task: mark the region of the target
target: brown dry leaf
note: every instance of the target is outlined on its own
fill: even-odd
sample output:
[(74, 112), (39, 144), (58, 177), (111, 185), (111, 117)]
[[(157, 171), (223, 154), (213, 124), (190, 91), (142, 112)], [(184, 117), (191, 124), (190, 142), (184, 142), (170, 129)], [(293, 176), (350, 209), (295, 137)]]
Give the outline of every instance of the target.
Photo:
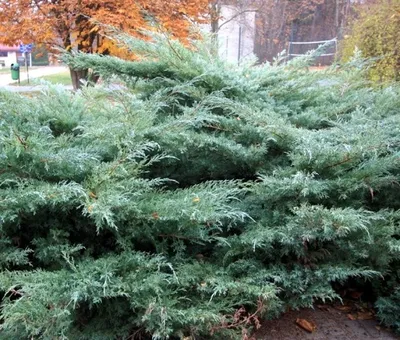
[(357, 315), (357, 319), (360, 320), (370, 320), (374, 318), (374, 316), (372, 312), (358, 312)]
[(353, 307), (345, 305), (341, 305), (339, 306), (335, 306), (334, 308), (340, 311), (345, 312), (349, 312), (353, 309), (351, 308)]
[(347, 314), (348, 319), (349, 319), (353, 321), (358, 319), (353, 315), (351, 314)]
[(317, 327), (316, 326), (312, 321), (309, 321), (305, 319), (296, 319), (296, 324), (303, 329), (311, 333), (315, 331)]

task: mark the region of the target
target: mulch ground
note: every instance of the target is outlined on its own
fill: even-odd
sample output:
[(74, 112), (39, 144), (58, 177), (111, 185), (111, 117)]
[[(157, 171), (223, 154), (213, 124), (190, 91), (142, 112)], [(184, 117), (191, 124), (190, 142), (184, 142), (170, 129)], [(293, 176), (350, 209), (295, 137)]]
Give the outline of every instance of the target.
[(376, 319), (373, 310), (364, 305), (353, 302), (346, 302), (342, 305), (320, 305), (312, 309), (305, 309), (298, 311), (290, 311), (286, 313), (279, 319), (264, 322), (261, 327), (254, 336), (258, 340), (309, 340), (365, 340), (380, 339), (385, 340), (400, 339), (400, 338), (380, 325)]

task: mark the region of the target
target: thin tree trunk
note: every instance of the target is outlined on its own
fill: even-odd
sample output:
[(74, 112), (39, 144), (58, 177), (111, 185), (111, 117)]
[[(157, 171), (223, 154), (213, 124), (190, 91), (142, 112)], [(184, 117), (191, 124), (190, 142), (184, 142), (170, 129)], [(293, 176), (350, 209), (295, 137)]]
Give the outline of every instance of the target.
[(219, 25), (220, 7), (220, 6), (217, 0), (211, 4), (211, 32), (215, 34), (217, 34), (218, 33)]
[(87, 81), (88, 77), (88, 73), (89, 73), (87, 69), (85, 70), (75, 70), (70, 68), (70, 73), (72, 81), (73, 89), (76, 90), (80, 89), (82, 86), (82, 80), (85, 81)]
[[(335, 9), (335, 31), (338, 32), (339, 30), (339, 23), (340, 13), (340, 9), (341, 1), (340, 0), (336, 0)], [(338, 35), (338, 33), (335, 34)]]
[(221, 9), (218, 0), (215, 0), (211, 5), (211, 12), (210, 10), (211, 15), (210, 20), (211, 18), (211, 29), (213, 44), (213, 48), (211, 52), (215, 55), (217, 56), (219, 52), (219, 44), (218, 37), (219, 23), (220, 11)]
[(83, 70), (75, 70), (70, 68), (70, 72), (72, 83), (74, 90), (77, 90), (83, 87), (83, 84), (86, 83), (86, 85), (93, 85), (97, 83), (100, 77), (99, 75), (92, 72), (87, 69)]

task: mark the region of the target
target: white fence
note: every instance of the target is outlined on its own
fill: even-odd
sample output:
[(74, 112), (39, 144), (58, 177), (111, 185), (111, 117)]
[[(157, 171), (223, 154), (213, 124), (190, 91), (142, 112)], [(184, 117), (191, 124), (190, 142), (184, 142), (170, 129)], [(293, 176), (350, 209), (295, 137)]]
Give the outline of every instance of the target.
[[(308, 52), (312, 50), (314, 50), (323, 45), (327, 45), (327, 49), (331, 49), (332, 52), (325, 53), (317, 55), (319, 56), (317, 57), (325, 57), (332, 56), (334, 57), (337, 53), (337, 38), (332, 38), (334, 39), (317, 41), (303, 42), (289, 42), (288, 51), (288, 57), (296, 57), (303, 56)], [(314, 46), (311, 48), (300, 48), (300, 52), (304, 52), (302, 53), (293, 53), (294, 46), (295, 47), (305, 46), (307, 45)]]

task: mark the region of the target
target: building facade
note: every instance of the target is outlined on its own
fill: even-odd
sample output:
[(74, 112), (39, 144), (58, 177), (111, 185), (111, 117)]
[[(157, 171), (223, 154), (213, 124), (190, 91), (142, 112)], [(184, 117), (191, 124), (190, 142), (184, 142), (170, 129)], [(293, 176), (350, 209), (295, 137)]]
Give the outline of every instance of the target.
[(243, 10), (233, 6), (221, 6), (221, 18), (218, 31), (219, 51), (220, 55), (225, 59), (231, 62), (235, 62), (239, 63), (243, 58), (253, 55), (254, 51), (255, 37), (255, 12)]
[(18, 46), (8, 46), (0, 44), (0, 67), (10, 67), (12, 63), (17, 63), (17, 57), (20, 56)]

